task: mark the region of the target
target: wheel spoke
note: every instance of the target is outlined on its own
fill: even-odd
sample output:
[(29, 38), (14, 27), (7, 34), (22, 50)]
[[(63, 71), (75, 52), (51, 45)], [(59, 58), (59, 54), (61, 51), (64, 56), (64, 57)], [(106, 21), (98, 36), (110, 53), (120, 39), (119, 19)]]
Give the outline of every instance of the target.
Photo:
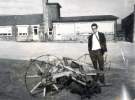
[(59, 90), (57, 86), (55, 85), (57, 84), (53, 84), (53, 86), (56, 90), (57, 92)]
[(29, 78), (39, 78), (41, 76), (37, 75), (29, 75), (25, 77)]
[(45, 98), (46, 94), (46, 86), (43, 90), (43, 95)]
[(58, 69), (59, 68), (53, 67), (48, 71), (51, 73), (53, 73), (57, 71)]
[(40, 81), (39, 83), (34, 86), (30, 92), (32, 93), (38, 88), (41, 83)]
[(36, 67), (42, 72), (44, 72), (42, 68), (36, 63), (35, 62)]

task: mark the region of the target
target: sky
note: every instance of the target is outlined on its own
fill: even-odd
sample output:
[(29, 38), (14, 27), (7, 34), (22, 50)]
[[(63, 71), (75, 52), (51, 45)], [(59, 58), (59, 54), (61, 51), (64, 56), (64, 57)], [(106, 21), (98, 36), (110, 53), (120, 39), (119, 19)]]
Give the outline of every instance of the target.
[[(121, 19), (127, 16), (132, 12), (133, 12), (135, 1), (135, 0), (47, 0), (50, 2), (56, 2), (60, 4), (62, 6), (61, 11), (61, 16), (81, 16), (98, 15), (114, 15), (120, 18)], [(42, 0), (0, 0), (0, 15), (7, 15), (30, 14), (42, 13)]]
[[(72, 16), (80, 14), (83, 15), (97, 15), (108, 14), (112, 14), (123, 18), (125, 16), (133, 11), (135, 0), (57, 0), (62, 5), (62, 9), (61, 10), (63, 15), (65, 16), (74, 15)], [(56, 0), (49, 0), (51, 2), (56, 2)]]

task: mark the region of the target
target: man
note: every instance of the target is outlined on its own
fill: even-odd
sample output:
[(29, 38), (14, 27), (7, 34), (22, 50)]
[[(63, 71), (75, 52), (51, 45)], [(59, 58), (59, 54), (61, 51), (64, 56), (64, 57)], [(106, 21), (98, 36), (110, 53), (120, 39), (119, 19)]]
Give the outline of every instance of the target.
[[(94, 22), (91, 26), (92, 32), (93, 30), (92, 36), (91, 34), (88, 38), (88, 49), (90, 56), (91, 59), (94, 67), (96, 70), (104, 71), (104, 57), (103, 57), (105, 52), (107, 52), (106, 41), (105, 35), (103, 33), (99, 32), (98, 31), (98, 25), (95, 23)], [(105, 84), (105, 80), (104, 75), (103, 73), (99, 73), (95, 76), (93, 76), (94, 81), (98, 81), (99, 79), (100, 83)]]

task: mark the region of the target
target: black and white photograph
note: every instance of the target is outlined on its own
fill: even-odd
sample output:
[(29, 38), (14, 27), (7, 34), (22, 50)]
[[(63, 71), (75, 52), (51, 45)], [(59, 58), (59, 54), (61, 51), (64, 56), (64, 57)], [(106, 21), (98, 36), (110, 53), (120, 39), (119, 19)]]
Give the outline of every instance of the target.
[(0, 0), (0, 71), (0, 100), (135, 100), (135, 0)]

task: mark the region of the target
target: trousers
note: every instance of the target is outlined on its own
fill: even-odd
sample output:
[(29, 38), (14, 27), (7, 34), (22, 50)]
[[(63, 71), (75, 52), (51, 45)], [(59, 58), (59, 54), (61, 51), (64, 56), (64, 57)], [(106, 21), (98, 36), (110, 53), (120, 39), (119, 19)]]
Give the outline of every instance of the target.
[[(98, 70), (99, 71), (104, 71), (104, 61), (103, 54), (101, 50), (102, 49), (97, 49), (99, 50), (93, 50), (89, 51), (90, 56), (94, 69)], [(95, 80), (93, 81), (98, 81), (98, 80), (102, 83), (106, 82), (105, 81), (104, 73), (97, 73), (97, 75), (96, 76), (92, 76), (92, 78)]]

